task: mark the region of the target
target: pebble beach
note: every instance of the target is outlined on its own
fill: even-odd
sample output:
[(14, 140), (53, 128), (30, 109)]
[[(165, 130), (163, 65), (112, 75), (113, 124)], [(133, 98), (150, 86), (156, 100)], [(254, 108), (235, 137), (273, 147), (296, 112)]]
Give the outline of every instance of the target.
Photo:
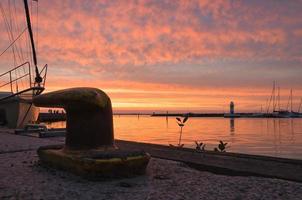
[(98, 181), (90, 181), (67, 172), (44, 167), (39, 164), (36, 151), (39, 146), (54, 144), (62, 144), (65, 138), (39, 138), (15, 135), (8, 130), (0, 129), (0, 199), (117, 199), (171, 199), (175, 200), (180, 199), (285, 199), (301, 199), (302, 189), (302, 183), (283, 180), (279, 179), (248, 176), (230, 176), (215, 174), (209, 172), (196, 170), (189, 167), (185, 163), (152, 158), (149, 164), (145, 175), (131, 178), (118, 179)]

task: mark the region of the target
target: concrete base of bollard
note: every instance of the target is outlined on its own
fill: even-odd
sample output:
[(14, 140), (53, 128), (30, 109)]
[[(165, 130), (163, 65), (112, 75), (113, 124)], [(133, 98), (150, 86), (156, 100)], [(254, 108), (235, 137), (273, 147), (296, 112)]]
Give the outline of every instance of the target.
[(84, 177), (88, 179), (94, 180), (98, 180), (106, 178), (131, 177), (131, 176), (140, 175), (144, 174), (147, 166), (150, 159), (150, 155), (142, 151), (124, 151), (117, 149), (96, 149), (88, 151), (87, 150), (83, 151), (78, 150), (72, 152), (64, 149), (64, 145), (48, 146), (41, 147), (37, 150), (40, 160), (41, 164), (45, 164), (56, 168), (69, 171), (73, 173)]

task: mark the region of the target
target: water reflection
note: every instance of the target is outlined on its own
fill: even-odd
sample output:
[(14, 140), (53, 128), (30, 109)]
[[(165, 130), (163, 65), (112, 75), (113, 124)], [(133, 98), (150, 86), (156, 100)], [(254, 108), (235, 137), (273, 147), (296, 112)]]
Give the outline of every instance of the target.
[[(206, 149), (211, 150), (217, 146), (219, 139), (225, 142), (229, 142), (230, 147), (227, 151), (235, 152), (285, 157), (302, 159), (302, 119), (260, 119), (238, 118), (234, 119), (216, 118), (190, 118), (183, 129), (182, 142), (187, 147), (195, 148), (195, 141), (203, 141), (206, 145)], [(141, 116), (127, 116), (114, 116), (115, 138), (120, 139), (153, 143), (168, 145), (178, 143), (179, 135), (179, 128), (174, 118)], [(64, 127), (66, 123), (54, 123), (48, 126), (57, 127)]]
[(234, 118), (230, 118), (230, 134), (233, 135), (235, 134), (235, 119)]

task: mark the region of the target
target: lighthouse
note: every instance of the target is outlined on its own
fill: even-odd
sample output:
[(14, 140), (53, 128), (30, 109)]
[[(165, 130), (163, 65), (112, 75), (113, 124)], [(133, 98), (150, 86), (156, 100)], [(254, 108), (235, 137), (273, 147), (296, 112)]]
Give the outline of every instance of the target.
[(231, 101), (230, 104), (230, 115), (234, 115), (235, 111), (235, 105), (233, 101)]

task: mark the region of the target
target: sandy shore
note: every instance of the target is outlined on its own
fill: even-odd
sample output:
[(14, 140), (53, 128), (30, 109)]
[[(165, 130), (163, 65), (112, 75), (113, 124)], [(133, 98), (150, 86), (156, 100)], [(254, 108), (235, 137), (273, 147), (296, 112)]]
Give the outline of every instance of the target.
[(301, 199), (302, 189), (302, 183), (288, 181), (277, 179), (254, 177), (228, 176), (214, 174), (207, 172), (195, 170), (182, 163), (158, 159), (152, 159), (148, 167), (146, 175), (128, 179), (109, 180), (96, 182), (83, 179), (67, 172), (48, 169), (39, 165), (36, 150), (40, 145), (63, 143), (63, 138), (43, 139), (12, 135), (0, 130), (0, 199), (174, 199), (172, 200), (181, 199)]

